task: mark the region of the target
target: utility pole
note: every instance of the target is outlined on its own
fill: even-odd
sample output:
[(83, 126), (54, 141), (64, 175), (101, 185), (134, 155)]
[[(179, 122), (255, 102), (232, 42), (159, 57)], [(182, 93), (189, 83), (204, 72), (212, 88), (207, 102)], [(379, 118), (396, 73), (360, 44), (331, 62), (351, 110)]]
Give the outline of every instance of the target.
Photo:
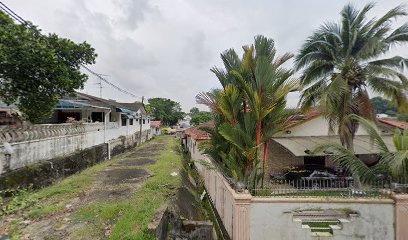
[(102, 84), (102, 79), (99, 79), (99, 83), (98, 83), (100, 90), (100, 98), (102, 98), (102, 87), (103, 89)]
[[(140, 127), (139, 136), (139, 143), (142, 144), (142, 125), (143, 115), (141, 110), (140, 112), (140, 119), (139, 123)], [(144, 100), (144, 96), (142, 96), (142, 104), (144, 108), (144, 102), (143, 104)]]

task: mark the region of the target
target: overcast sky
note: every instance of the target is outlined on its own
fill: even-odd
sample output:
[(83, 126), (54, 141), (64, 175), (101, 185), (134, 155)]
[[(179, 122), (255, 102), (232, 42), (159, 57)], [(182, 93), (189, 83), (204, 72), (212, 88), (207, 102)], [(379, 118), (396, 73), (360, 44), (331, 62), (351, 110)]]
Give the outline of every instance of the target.
[[(340, 9), (350, 1), (336, 0), (310, 0), (306, 1), (292, 0), (267, 0), (261, 1), (233, 0), (85, 0), (4, 0), (3, 2), (27, 20), (31, 21), (46, 32), (53, 32), (78, 42), (87, 41), (94, 47), (99, 55), (95, 65), (90, 68), (99, 73), (106, 74), (111, 82), (138, 96), (170, 98), (181, 103), (183, 110), (187, 111), (195, 105), (195, 96), (200, 92), (219, 87), (218, 81), (210, 71), (211, 66), (221, 66), (219, 54), (230, 47), (240, 50), (241, 46), (252, 43), (255, 35), (261, 34), (274, 39), (279, 53), (296, 52), (307, 37), (321, 24), (326, 21), (338, 21)], [(371, 16), (383, 14), (390, 9), (407, 1), (397, 0), (377, 1), (377, 5), (371, 12)], [(102, 97), (125, 101), (141, 100), (123, 94), (114, 89), (104, 85)], [(99, 88), (95, 77), (91, 75), (83, 91), (99, 97)], [(289, 99), (289, 106), (295, 106), (297, 102), (297, 94), (290, 94)], [(398, 48), (398, 54), (408, 57), (408, 46)], [(354, 1), (359, 8), (369, 1)], [(399, 22), (408, 21), (407, 17)]]

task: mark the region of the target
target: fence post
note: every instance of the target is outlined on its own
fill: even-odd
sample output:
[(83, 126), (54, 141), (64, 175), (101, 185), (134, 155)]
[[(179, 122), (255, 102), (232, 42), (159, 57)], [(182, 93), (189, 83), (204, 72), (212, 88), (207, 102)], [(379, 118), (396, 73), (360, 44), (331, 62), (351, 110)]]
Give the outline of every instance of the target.
[(233, 234), (232, 239), (235, 240), (249, 240), (250, 238), (250, 210), (251, 198), (252, 198), (251, 194), (247, 193), (235, 193), (233, 194), (234, 200), (233, 223)]
[(408, 239), (408, 230), (407, 226), (408, 218), (408, 194), (393, 194), (392, 197), (394, 199), (395, 203), (395, 230), (396, 240), (404, 240)]

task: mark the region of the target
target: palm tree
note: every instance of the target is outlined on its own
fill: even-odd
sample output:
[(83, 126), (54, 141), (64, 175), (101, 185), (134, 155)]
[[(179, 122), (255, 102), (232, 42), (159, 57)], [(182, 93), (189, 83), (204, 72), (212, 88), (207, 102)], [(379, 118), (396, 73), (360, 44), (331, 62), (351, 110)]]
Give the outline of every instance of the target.
[(351, 151), (338, 144), (329, 143), (318, 146), (313, 152), (316, 153), (324, 151), (328, 151), (333, 153), (332, 161), (350, 170), (358, 179), (354, 179), (363, 181), (361, 182), (370, 183), (377, 179), (377, 175), (385, 173), (391, 178), (391, 181), (403, 183), (408, 183), (408, 128), (402, 132), (400, 130), (396, 129), (393, 137), (394, 149), (390, 149), (384, 140), (376, 126), (375, 123), (365, 119), (356, 115), (350, 115), (349, 118), (360, 123), (360, 124), (369, 134), (373, 143), (379, 150), (379, 162), (375, 166), (370, 168), (355, 156), (354, 152)]
[[(282, 129), (282, 124), (286, 119), (285, 110), (287, 93), (295, 88), (296, 82), (292, 80), (293, 70), (282, 68), (283, 64), (293, 57), (291, 54), (285, 54), (281, 57), (276, 57), (276, 51), (273, 40), (261, 36), (257, 36), (253, 45), (243, 47), (244, 52), (241, 60), (232, 48), (220, 55), (224, 63), (224, 68), (212, 68), (223, 88), (222, 92), (202, 93), (197, 96), (197, 102), (208, 105), (218, 116), (220, 120), (216, 125), (216, 140), (220, 136), (229, 143), (228, 153), (221, 151), (214, 155), (218, 156), (223, 155), (220, 161), (227, 162), (245, 162), (245, 168), (239, 171), (250, 188), (254, 188), (263, 179), (268, 148), (267, 141), (271, 136)], [(259, 161), (260, 149), (265, 144), (262, 165)], [(235, 164), (228, 163), (229, 167)], [(234, 166), (243, 166), (241, 163)]]
[(342, 145), (353, 151), (353, 139), (358, 127), (358, 122), (347, 117), (351, 114), (355, 114), (371, 120), (375, 119), (374, 111), (369, 99), (368, 89), (393, 100), (397, 104), (401, 111), (408, 111), (407, 95), (403, 93), (408, 87), (408, 81), (402, 72), (408, 63), (408, 59), (398, 56), (387, 58), (381, 58), (394, 46), (408, 42), (408, 23), (393, 29), (392, 24), (395, 19), (408, 15), (403, 5), (395, 7), (379, 18), (368, 19), (366, 15), (375, 5), (371, 3), (359, 11), (351, 4), (346, 5), (341, 12), (341, 23), (327, 23), (323, 25), (310, 36), (302, 47), (295, 59), (296, 70), (303, 70), (301, 84), (306, 87), (301, 96), (299, 104), (301, 108), (305, 110), (316, 104), (321, 105), (328, 120), (332, 130), (337, 129)]

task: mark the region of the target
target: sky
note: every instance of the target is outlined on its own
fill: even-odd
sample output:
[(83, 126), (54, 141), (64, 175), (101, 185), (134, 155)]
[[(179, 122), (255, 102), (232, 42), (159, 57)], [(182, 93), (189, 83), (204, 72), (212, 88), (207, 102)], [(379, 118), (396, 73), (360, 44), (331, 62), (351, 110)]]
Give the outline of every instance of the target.
[[(194, 106), (204, 110), (204, 106), (195, 105), (195, 96), (200, 92), (220, 87), (216, 78), (209, 70), (214, 66), (221, 66), (220, 53), (232, 47), (241, 53), (241, 47), (252, 43), (255, 36), (260, 34), (273, 39), (279, 54), (287, 52), (296, 53), (308, 36), (323, 23), (329, 21), (336, 21), (340, 20), (339, 11), (350, 1), (338, 0), (310, 0), (306, 1), (292, 0), (259, 0), (255, 1), (239, 0), (85, 0), (1, 0), (24, 19), (31, 21), (46, 33), (52, 32), (79, 42), (86, 41), (94, 47), (98, 55), (95, 65), (88, 66), (96, 72), (105, 75), (110, 82), (136, 95), (137, 99), (122, 93), (104, 84), (101, 97), (126, 102), (140, 101), (142, 96), (146, 98), (161, 97), (169, 98), (181, 103), (182, 109), (187, 112)], [(371, 12), (369, 16), (380, 16), (392, 8), (406, 1), (400, 0), (381, 0)], [(98, 96), (100, 92), (97, 78), (91, 74), (82, 92)], [(297, 105), (299, 93), (291, 93), (288, 97), (288, 106), (293, 107)], [(392, 51), (408, 58), (408, 46), (404, 46)], [(360, 8), (370, 1), (360, 0), (353, 3)], [(407, 22), (408, 18), (399, 20), (399, 24)]]

